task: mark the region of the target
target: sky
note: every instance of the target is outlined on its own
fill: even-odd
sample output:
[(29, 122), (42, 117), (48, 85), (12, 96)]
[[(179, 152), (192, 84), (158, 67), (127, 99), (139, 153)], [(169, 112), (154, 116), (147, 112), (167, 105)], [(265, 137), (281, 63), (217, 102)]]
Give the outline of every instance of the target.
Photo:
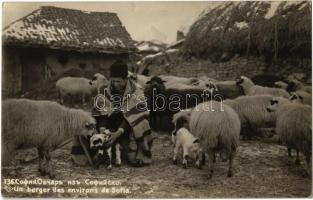
[(87, 2), (68, 2), (64, 3), (60, 2), (47, 2), (43, 3), (39, 2), (7, 2), (2, 5), (3, 10), (2, 14), (3, 24), (3, 28), (14, 21), (25, 16), (41, 6), (53, 6), (90, 11), (106, 12), (105, 11), (117, 13), (120, 19), (133, 39), (138, 41), (145, 40), (157, 40), (168, 43), (174, 42), (176, 39), (176, 34), (177, 30), (181, 30), (186, 31), (190, 25), (194, 22), (203, 10), (208, 8), (217, 4), (219, 2), (206, 2), (202, 1), (194, 2), (188, 2), (183, 2)]

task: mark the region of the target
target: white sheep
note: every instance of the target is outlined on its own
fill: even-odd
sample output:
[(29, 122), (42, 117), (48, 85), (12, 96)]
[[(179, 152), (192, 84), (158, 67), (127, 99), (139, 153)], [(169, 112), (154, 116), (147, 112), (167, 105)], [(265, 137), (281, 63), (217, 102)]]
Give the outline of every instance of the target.
[(108, 141), (110, 136), (109, 135), (110, 131), (109, 130), (102, 127), (101, 127), (99, 131), (101, 132), (98, 134), (93, 135), (90, 139), (90, 148), (92, 149), (96, 149), (97, 151), (96, 155), (95, 155), (93, 160), (95, 164), (95, 167), (98, 168), (100, 164), (100, 163), (105, 162), (103, 158), (105, 158), (107, 153), (109, 162), (107, 168), (108, 169), (112, 169), (112, 147), (115, 148), (115, 153), (116, 157), (115, 161), (117, 166), (120, 166), (121, 164), (121, 152), (120, 145), (119, 143), (115, 143), (114, 145), (106, 147), (105, 144), (106, 141)]
[(37, 101), (25, 99), (11, 99), (3, 101), (2, 106), (2, 165), (9, 165), (12, 160), (12, 156), (17, 148), (23, 147), (27, 148), (36, 147), (38, 151), (39, 159), (39, 170), (42, 175), (48, 174), (52, 178), (55, 176), (49, 152), (55, 148), (67, 139), (71, 138), (73, 135), (90, 136), (95, 133), (95, 120), (90, 113), (77, 109), (69, 109), (55, 102), (47, 101)]
[(86, 97), (96, 93), (98, 89), (108, 83), (106, 78), (102, 75), (98, 73), (97, 72), (92, 80), (86, 78), (80, 77), (66, 77), (59, 79), (56, 83), (56, 88), (58, 95), (59, 93), (60, 103), (64, 105), (64, 98), (67, 96), (73, 96), (80, 95), (82, 98), (82, 102), (84, 105), (86, 101)]
[(190, 155), (196, 160), (196, 166), (200, 168), (201, 166), (200, 159), (197, 157), (200, 155), (204, 155), (200, 146), (199, 139), (194, 137), (189, 131), (189, 130), (185, 128), (181, 128), (172, 133), (172, 138), (174, 146), (174, 150), (173, 161), (174, 164), (177, 164), (177, 157), (179, 149), (182, 148), (183, 150), (183, 161), (182, 163), (184, 168), (187, 168), (188, 159)]
[(310, 93), (304, 92), (306, 91), (298, 90), (300, 91), (292, 92), (290, 97), (289, 99), (293, 102), (304, 103), (302, 104), (312, 105), (312, 94)]
[(192, 77), (188, 78), (184, 77), (180, 77), (169, 75), (161, 75), (159, 76), (164, 82), (165, 80), (165, 88), (168, 89), (178, 89), (176, 90), (190, 89), (197, 88), (205, 90), (207, 88), (207, 84), (202, 80), (197, 78)]
[(289, 94), (286, 90), (279, 88), (275, 88), (267, 87), (256, 85), (248, 78), (244, 76), (241, 76), (241, 77), (237, 82), (238, 85), (242, 86), (243, 89), (245, 94), (246, 95), (250, 96), (255, 95), (264, 95), (266, 94), (276, 96), (281, 96), (287, 98), (289, 98)]
[(100, 93), (100, 89), (103, 88), (107, 87), (107, 86), (109, 83), (108, 79), (103, 75), (99, 73), (98, 73), (94, 74), (94, 75), (90, 82), (90, 85), (95, 86), (97, 88), (97, 92), (98, 94)]
[(226, 105), (221, 105), (222, 102), (211, 101), (200, 104), (192, 110), (189, 124), (190, 130), (194, 135), (194, 136), (199, 138), (200, 143), (203, 150), (207, 152), (209, 157), (209, 178), (211, 178), (213, 174), (213, 164), (215, 156), (215, 153), (219, 152), (227, 156), (229, 160), (229, 164), (228, 177), (231, 177), (233, 174), (233, 160), (235, 156), (237, 149), (239, 145), (240, 127), (240, 121), (238, 116), (236, 112), (230, 107)]
[(255, 132), (257, 128), (263, 128), (274, 127), (276, 118), (275, 114), (267, 112), (267, 107), (274, 96), (268, 95), (257, 95), (255, 96), (241, 96), (231, 100), (227, 99), (223, 103), (233, 108), (233, 109), (238, 115), (240, 120), (243, 133), (247, 133), (242, 136), (246, 137), (248, 133)]
[(151, 78), (151, 77), (140, 74), (136, 74), (131, 72), (128, 72), (128, 78), (129, 78), (134, 81), (137, 85), (137, 87), (144, 89), (146, 85), (146, 84)]
[(296, 91), (297, 91), (301, 90), (311, 94), (312, 92), (312, 87), (310, 86), (306, 86), (302, 83), (299, 81), (295, 79), (291, 79), (291, 78), (287, 81), (289, 82), (288, 84), (287, 91), (291, 92)]
[(311, 156), (312, 152), (312, 107), (310, 106), (298, 103), (290, 102), (290, 100), (280, 97), (274, 97), (268, 107), (269, 112), (275, 112), (277, 117), (276, 126), (275, 130), (279, 137), (282, 142), (288, 146), (288, 153), (291, 157), (291, 149), (296, 149), (297, 155), (296, 164), (300, 164), (299, 152), (303, 153), (306, 159), (308, 166), (310, 165)]
[(288, 83), (286, 83), (283, 81), (278, 81), (273, 84), (279, 88), (286, 90), (288, 86)]

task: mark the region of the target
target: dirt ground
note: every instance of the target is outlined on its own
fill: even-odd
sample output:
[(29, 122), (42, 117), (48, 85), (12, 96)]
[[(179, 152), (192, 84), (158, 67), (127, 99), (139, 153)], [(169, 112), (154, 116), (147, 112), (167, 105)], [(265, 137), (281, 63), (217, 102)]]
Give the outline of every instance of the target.
[[(251, 141), (241, 141), (238, 155), (235, 161), (236, 171), (232, 178), (227, 178), (227, 171), (228, 163), (222, 162), (218, 159), (215, 165), (213, 179), (207, 180), (207, 164), (201, 171), (191, 164), (188, 169), (183, 169), (182, 165), (173, 165), (171, 160), (173, 147), (170, 142), (170, 136), (162, 134), (155, 141), (153, 146), (154, 162), (151, 166), (147, 166), (143, 168), (134, 168), (124, 164), (119, 168), (115, 167), (110, 171), (103, 166), (96, 170), (91, 167), (79, 167), (72, 164), (70, 157), (71, 143), (52, 153), (53, 160), (56, 166), (57, 174), (55, 180), (59, 180), (63, 181), (63, 185), (58, 187), (63, 193), (53, 191), (52, 186), (32, 185), (19, 185), (21, 192), (14, 192), (13, 185), (8, 188), (4, 183), (4, 179), (13, 178), (32, 180), (37, 178), (41, 178), (37, 169), (38, 167), (37, 161), (17, 165), (17, 169), (7, 168), (2, 169), (2, 195), (8, 197), (93, 197), (144, 198), (180, 198), (243, 197), (307, 197), (311, 195), (312, 184), (311, 179), (305, 173), (304, 167), (305, 163), (302, 157), (302, 166), (296, 166), (293, 160), (288, 159), (286, 148), (269, 141), (249, 140)], [(19, 156), (23, 158), (32, 157), (36, 154), (34, 150), (26, 151), (19, 151)], [(37, 191), (27, 191), (27, 187), (32, 188), (50, 188), (49, 192), (41, 194)], [(85, 180), (95, 180), (102, 181), (103, 185), (95, 187)], [(80, 182), (80, 185), (69, 185), (67, 181), (75, 180)], [(75, 192), (67, 190), (70, 188), (76, 188)], [(96, 193), (94, 188), (98, 188)], [(93, 192), (89, 189), (93, 188)]]

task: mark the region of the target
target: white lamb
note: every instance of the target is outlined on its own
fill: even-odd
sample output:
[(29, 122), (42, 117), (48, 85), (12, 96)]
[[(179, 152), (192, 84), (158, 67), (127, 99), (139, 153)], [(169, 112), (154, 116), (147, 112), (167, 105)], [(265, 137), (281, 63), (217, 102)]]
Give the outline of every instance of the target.
[(197, 156), (202, 155), (202, 150), (200, 146), (199, 139), (194, 137), (186, 128), (180, 128), (172, 138), (173, 139), (174, 147), (173, 163), (177, 165), (177, 157), (179, 149), (182, 148), (183, 150), (183, 161), (182, 163), (184, 168), (187, 168), (188, 159), (190, 155), (196, 160), (196, 166), (200, 168), (201, 168), (200, 158), (199, 160)]

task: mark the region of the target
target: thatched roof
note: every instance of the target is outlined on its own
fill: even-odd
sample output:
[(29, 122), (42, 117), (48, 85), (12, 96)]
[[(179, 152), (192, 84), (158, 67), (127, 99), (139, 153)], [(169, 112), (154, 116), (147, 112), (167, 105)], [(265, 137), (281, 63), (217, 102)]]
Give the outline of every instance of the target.
[(273, 58), (288, 56), (296, 54), (302, 56), (310, 56), (311, 52), (311, 2), (307, 1), (277, 2), (253, 1), (247, 2), (228, 2), (221, 4), (215, 8), (209, 10), (205, 13), (201, 15), (191, 27), (189, 32), (186, 37), (185, 43), (183, 49), (185, 55), (191, 55), (202, 58), (209, 58), (214, 61), (219, 61), (224, 58), (231, 58), (231, 56), (236, 54), (245, 55), (262, 55)]
[(116, 13), (104, 12), (87, 12), (79, 10), (68, 9), (49, 6), (44, 6), (39, 9), (20, 19), (12, 23), (8, 26), (4, 28), (2, 37), (5, 45), (41, 47), (66, 50), (74, 50), (84, 52), (122, 53), (126, 53), (135, 50), (134, 42), (125, 28), (122, 24)]

